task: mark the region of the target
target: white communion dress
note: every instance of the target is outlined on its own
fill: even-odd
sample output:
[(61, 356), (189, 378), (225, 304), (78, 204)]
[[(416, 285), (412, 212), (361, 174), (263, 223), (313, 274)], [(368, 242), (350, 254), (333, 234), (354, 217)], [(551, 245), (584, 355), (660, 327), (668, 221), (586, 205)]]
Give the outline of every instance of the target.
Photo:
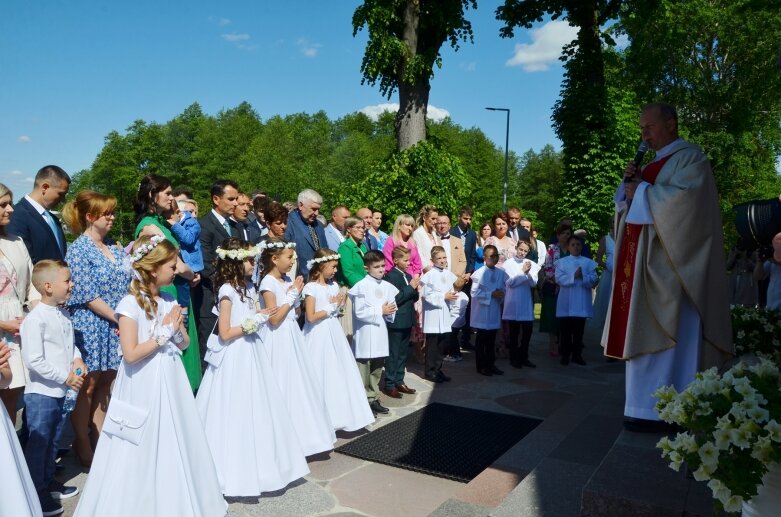
[(306, 322), (303, 330), (307, 352), (310, 358), (317, 387), (324, 394), (326, 406), (331, 423), (336, 430), (354, 431), (363, 428), (375, 420), (368, 403), (362, 381), (353, 355), (341, 325), (338, 320), (338, 309), (330, 300), (340, 292), (336, 282), (323, 285), (316, 282), (310, 282), (303, 289), (304, 296), (312, 296), (315, 301), (315, 311), (326, 310), (326, 317), (314, 323)]
[[(197, 405), (224, 495), (235, 497), (257, 496), (265, 492), (280, 490), (309, 472), (305, 457), (266, 353), (260, 335), (256, 332), (225, 342), (211, 334), (206, 359), (208, 365), (196, 399)], [(247, 285), (244, 297), (231, 285), (225, 284), (219, 289), (218, 304), (224, 299), (231, 300), (230, 326), (237, 326), (256, 315), (257, 293), (251, 284)]]
[[(92, 467), (75, 513), (76, 517), (110, 516), (115, 517), (218, 517), (226, 514), (227, 509), (190, 386), (180, 357), (181, 353), (170, 341), (147, 357), (133, 364), (121, 360), (105, 421), (114, 420), (135, 428), (143, 421), (139, 444), (106, 433), (105, 423), (94, 457)], [(150, 320), (131, 294), (120, 301), (115, 311), (118, 316), (131, 318), (138, 324), (138, 343), (149, 340), (158, 324), (177, 302), (168, 295), (163, 293), (158, 300), (157, 318)], [(120, 411), (120, 404), (127, 404), (147, 414), (145, 419)]]

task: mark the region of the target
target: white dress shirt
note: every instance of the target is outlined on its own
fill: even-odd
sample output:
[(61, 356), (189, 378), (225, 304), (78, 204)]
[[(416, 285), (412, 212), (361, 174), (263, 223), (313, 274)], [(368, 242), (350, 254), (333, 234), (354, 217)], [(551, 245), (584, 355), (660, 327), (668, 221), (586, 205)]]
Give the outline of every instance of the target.
[(25, 387), (25, 393), (34, 393), (57, 398), (64, 398), (67, 388), (65, 383), (71, 370), (74, 359), (81, 358), (81, 354), (74, 344), (74, 332), (70, 316), (64, 309), (41, 302), (22, 321), (20, 332), (22, 343), (22, 357), (29, 372), (29, 379)]
[(501, 300), (494, 298), (491, 294), (498, 289), (504, 291), (508, 276), (504, 270), (498, 267), (491, 268), (485, 265), (471, 275), (472, 285), (471, 292), (472, 298), (470, 320), (471, 327), (484, 330), (490, 330), (499, 329), (501, 325)]
[[(599, 279), (596, 270), (597, 264), (592, 260), (582, 256), (575, 256), (571, 255), (555, 261), (555, 279), (560, 288), (557, 300), (556, 317), (578, 317), (589, 318), (593, 316), (592, 297), (592, 289)], [(582, 278), (576, 279), (575, 273), (579, 266), (582, 272)]]
[[(525, 258), (514, 257), (505, 261), (503, 268), (507, 274), (506, 289), (502, 319), (517, 321), (534, 321), (534, 305), (531, 290), (537, 283), (540, 267), (537, 263)], [(526, 262), (531, 263), (531, 268), (527, 273), (523, 273), (523, 267)]]
[(440, 334), (450, 332), (452, 323), (450, 308), (445, 299), (445, 294), (454, 291), (453, 283), (458, 279), (455, 274), (448, 270), (444, 270), (437, 267), (433, 267), (420, 278), (423, 286), (423, 307), (424, 313), (423, 332), (429, 334)]

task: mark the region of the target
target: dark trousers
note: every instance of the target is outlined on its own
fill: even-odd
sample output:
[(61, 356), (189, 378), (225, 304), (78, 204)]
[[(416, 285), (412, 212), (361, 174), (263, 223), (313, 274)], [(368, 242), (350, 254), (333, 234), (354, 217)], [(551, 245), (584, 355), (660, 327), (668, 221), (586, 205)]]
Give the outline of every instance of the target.
[(55, 440), (64, 421), (62, 417), (62, 408), (65, 397), (57, 398), (35, 393), (29, 393), (24, 395), (26, 410), (26, 418), (28, 429), (28, 436), (24, 452), (31, 478), (36, 490), (40, 494), (45, 493), (48, 486), (54, 478), (57, 447)]
[(496, 337), (498, 329), (487, 330), (481, 329), (476, 329), (475, 355), (476, 357), (476, 367), (478, 371), (486, 369), (491, 370), (495, 365), (495, 347)]
[(409, 352), (411, 328), (405, 329), (394, 329), (388, 328), (389, 348), (389, 355), (385, 363), (385, 384), (387, 389), (390, 390), (397, 386), (404, 384), (404, 378), (406, 362)]
[(509, 333), (508, 344), (510, 361), (513, 365), (522, 363), (528, 360), (529, 345), (532, 333), (533, 325), (533, 321), (521, 321), (507, 320)]
[(558, 317), (560, 328), (560, 351), (562, 360), (568, 361), (571, 358), (581, 358), (582, 356), (584, 327), (585, 329), (586, 318), (580, 317)]
[(196, 317), (199, 350), (203, 368), (205, 369), (205, 364), (204, 359), (208, 338), (214, 329), (217, 321), (217, 316), (211, 312), (215, 304), (215, 297), (210, 279), (203, 279), (201, 283), (191, 292), (193, 307)]
[(471, 321), (471, 296), (470, 292), (471, 280), (464, 286), (463, 291), (469, 299), (466, 309), (464, 326), (462, 327), (452, 329), (448, 350), (446, 351), (447, 355), (454, 357), (461, 355), (461, 349), (470, 349), (472, 348), (470, 340), (471, 336), (470, 319)]
[(425, 363), (425, 375), (428, 377), (436, 377), (441, 371), (444, 353), (448, 345), (451, 332), (439, 334), (426, 334)]

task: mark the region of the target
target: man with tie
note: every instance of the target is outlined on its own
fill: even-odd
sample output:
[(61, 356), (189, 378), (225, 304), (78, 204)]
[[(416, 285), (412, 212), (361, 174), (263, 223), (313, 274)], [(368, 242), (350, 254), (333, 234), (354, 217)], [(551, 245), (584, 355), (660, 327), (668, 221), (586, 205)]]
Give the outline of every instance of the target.
[(515, 207), (511, 207), (507, 212), (508, 216), (508, 230), (507, 235), (512, 239), (514, 243), (517, 243), (519, 239), (530, 240), (530, 233), (519, 224), (521, 219), (521, 212), (519, 208)]
[(211, 187), (212, 210), (199, 219), (201, 230), (200, 241), (204, 267), (201, 273), (201, 282), (195, 288), (193, 292), (193, 305), (198, 321), (198, 336), (201, 347), (201, 354), (205, 353), (207, 339), (216, 322), (216, 315), (212, 312), (215, 302), (215, 295), (212, 277), (215, 271), (216, 251), (226, 238), (233, 237), (243, 239), (236, 222), (231, 219), (238, 204), (239, 190), (238, 185), (230, 180), (218, 180)]
[(239, 234), (239, 238), (253, 245), (260, 243), (263, 239), (260, 229), (256, 223), (250, 221), (249, 216), (252, 212), (252, 207), (249, 196), (240, 191), (237, 201), (237, 205), (231, 218), (236, 225)]
[(298, 207), (290, 212), (288, 223), (284, 236), (287, 241), (296, 243), (296, 252), (298, 260), (296, 273), (291, 272), (291, 277), (295, 274), (303, 276), (306, 282), (309, 270), (306, 263), (314, 257), (315, 251), (328, 245), (323, 225), (317, 219), (322, 202), (322, 198), (319, 193), (311, 189), (305, 189), (298, 194)]
[(39, 170), (35, 176), (33, 190), (15, 205), (12, 219), (9, 225), (8, 232), (22, 238), (34, 264), (43, 259), (64, 260), (67, 246), (63, 229), (58, 219), (50, 211), (64, 200), (68, 192), (71, 180), (68, 174), (61, 168), (55, 165), (47, 165)]
[(376, 238), (370, 233), (368, 229), (372, 227), (373, 217), (373, 211), (368, 208), (361, 208), (356, 211), (356, 216), (363, 220), (367, 230), (365, 232), (364, 241), (369, 251), (375, 250), (378, 251), (382, 251)]

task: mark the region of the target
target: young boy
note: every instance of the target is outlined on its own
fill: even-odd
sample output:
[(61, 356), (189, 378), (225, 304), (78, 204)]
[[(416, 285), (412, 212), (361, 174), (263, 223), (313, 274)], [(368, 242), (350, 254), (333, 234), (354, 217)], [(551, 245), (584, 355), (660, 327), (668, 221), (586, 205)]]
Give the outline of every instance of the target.
[(384, 279), (399, 291), (395, 297), (397, 311), (393, 321), (387, 323), (389, 347), (389, 355), (385, 365), (385, 388), (384, 393), (391, 398), (401, 398), (403, 394), (414, 394), (416, 390), (407, 386), (404, 382), (405, 367), (409, 349), (411, 330), (415, 323), (415, 313), (414, 304), (419, 298), (417, 289), (420, 282), (420, 277), (413, 277), (406, 272), (409, 266), (410, 256), (410, 250), (403, 246), (397, 246), (392, 251), (391, 257), (395, 266), (385, 275)]
[(78, 492), (77, 487), (67, 487), (54, 480), (57, 448), (54, 441), (62, 421), (62, 408), (67, 387), (79, 390), (88, 371), (79, 351), (74, 345), (74, 333), (69, 314), (61, 307), (69, 298), (73, 285), (69, 268), (64, 261), (42, 260), (35, 265), (32, 274), (32, 283), (41, 295), (41, 300), (22, 322), (19, 334), (23, 343), (22, 356), (29, 373), (24, 396), (29, 437), (25, 447), (25, 455), (31, 477), (39, 498), (44, 516), (61, 514), (64, 510), (55, 499), (63, 499), (75, 496)]
[(447, 269), (448, 265), (445, 249), (441, 246), (434, 246), (431, 252), (432, 268), (420, 278), (423, 285), (424, 314), (423, 331), (426, 336), (425, 363), (425, 378), (435, 383), (439, 383), (452, 380), (442, 372), (442, 362), (444, 353), (448, 345), (454, 319), (451, 314), (452, 305), (459, 299), (458, 292), (464, 284), (464, 280)]
[(348, 293), (352, 302), (354, 335), (351, 345), (371, 408), (374, 414), (386, 414), (390, 411), (379, 402), (379, 383), (384, 362), (389, 352), (389, 346), (386, 322), (392, 322), (397, 309), (395, 299), (399, 289), (383, 280), (385, 259), (380, 251), (368, 251), (363, 259), (367, 275), (350, 289)]
[(495, 344), (497, 331), (501, 326), (501, 309), (508, 275), (504, 270), (496, 267), (499, 259), (498, 247), (488, 244), (484, 249), (484, 266), (476, 271), (472, 276), (471, 326), (476, 329), (476, 341), (475, 345), (476, 365), (478, 373), (486, 376), (499, 375), (505, 373), (495, 366)]
[(596, 270), (597, 264), (591, 259), (581, 256), (583, 244), (579, 237), (573, 235), (568, 239), (567, 247), (570, 255), (556, 261), (555, 279), (560, 289), (557, 301), (556, 314), (560, 324), (561, 365), (568, 365), (571, 357), (572, 362), (581, 365), (587, 365), (582, 357), (583, 341), (583, 336), (586, 319), (592, 317), (592, 288), (596, 285), (598, 278)]

